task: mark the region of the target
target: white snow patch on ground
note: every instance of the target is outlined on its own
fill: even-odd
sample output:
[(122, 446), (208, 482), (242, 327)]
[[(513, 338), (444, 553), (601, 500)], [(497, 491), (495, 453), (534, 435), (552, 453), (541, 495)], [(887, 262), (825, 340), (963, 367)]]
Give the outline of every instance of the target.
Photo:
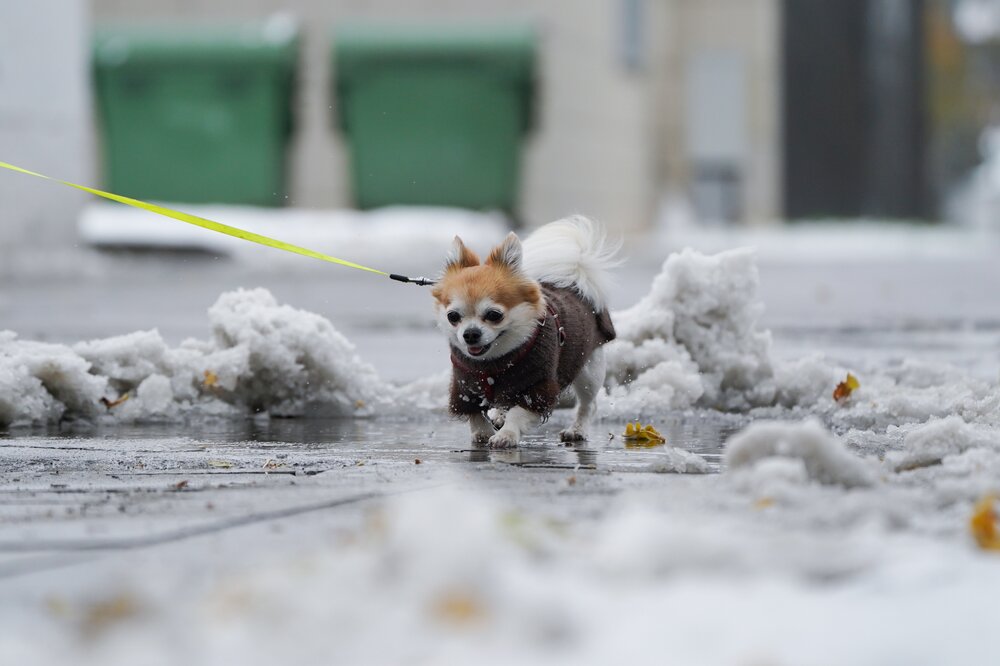
[(752, 424), (728, 440), (726, 447), (725, 460), (730, 470), (762, 470), (766, 473), (785, 472), (790, 468), (763, 464), (777, 458), (800, 462), (808, 478), (827, 484), (839, 484), (847, 487), (870, 486), (875, 481), (875, 469), (853, 454), (816, 419), (810, 419), (800, 423), (771, 422), (761, 421)]
[(942, 419), (933, 419), (922, 425), (907, 429), (902, 444), (902, 451), (892, 451), (886, 458), (891, 468), (897, 471), (903, 471), (940, 464), (950, 456), (957, 456), (972, 449), (983, 449), (1000, 452), (1000, 434), (997, 430), (968, 424), (961, 417), (953, 415)]
[(758, 276), (752, 251), (742, 250), (707, 256), (686, 250), (668, 258), (648, 294), (632, 307), (612, 315), (619, 338), (606, 346), (610, 380), (612, 384), (609, 401), (615, 412), (625, 413), (651, 409), (685, 408), (696, 405), (732, 410), (774, 403), (775, 389), (769, 351), (770, 334), (755, 327), (763, 308), (756, 298)]
[(845, 265), (875, 261), (983, 257), (994, 256), (1000, 244), (1000, 235), (993, 229), (981, 228), (978, 233), (969, 233), (968, 229), (957, 226), (907, 223), (896, 221), (831, 219), (754, 228), (744, 227), (713, 227), (667, 221), (655, 246), (658, 250), (690, 247), (706, 253), (716, 253), (738, 248), (751, 247), (768, 260), (798, 262), (834, 262)]
[[(393, 390), (382, 383), (371, 366), (357, 357), (353, 345), (322, 316), (278, 304), (267, 290), (257, 289), (224, 293), (208, 311), (212, 334), (208, 340), (187, 340), (176, 348), (169, 348), (156, 331), (145, 331), (68, 346), (18, 340), (12, 332), (0, 332), (0, 425), (54, 422), (64, 418), (95, 418), (125, 422), (177, 419), (193, 415), (244, 415), (262, 412), (277, 416), (330, 415), (366, 415), (395, 396)], [(102, 405), (102, 399), (112, 403), (128, 398), (108, 409)]]
[(106, 389), (106, 378), (91, 374), (89, 364), (66, 346), (18, 340), (11, 331), (0, 331), (0, 427), (12, 423), (55, 422), (66, 416), (94, 416), (98, 411), (99, 401)]

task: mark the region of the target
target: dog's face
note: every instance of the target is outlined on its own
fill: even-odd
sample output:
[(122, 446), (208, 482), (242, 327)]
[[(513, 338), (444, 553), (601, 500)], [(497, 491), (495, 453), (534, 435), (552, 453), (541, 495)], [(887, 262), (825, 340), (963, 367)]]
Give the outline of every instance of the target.
[(493, 249), (484, 264), (457, 236), (454, 241), (442, 276), (433, 289), (438, 326), (447, 335), (452, 346), (467, 357), (484, 360), (496, 359), (517, 348), (531, 337), (544, 308), (539, 284), (524, 275), (521, 269), (522, 253), (521, 243), (513, 232), (500, 245)]

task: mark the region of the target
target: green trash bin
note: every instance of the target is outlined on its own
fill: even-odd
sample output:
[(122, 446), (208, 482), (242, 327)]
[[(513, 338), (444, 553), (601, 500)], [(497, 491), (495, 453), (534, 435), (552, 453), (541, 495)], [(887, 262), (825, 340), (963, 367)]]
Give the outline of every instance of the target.
[(450, 206), (516, 212), (522, 138), (532, 126), (537, 42), (535, 30), (528, 26), (451, 26), (445, 27), (357, 24), (340, 26), (334, 33), (333, 57), (338, 121), (349, 145), (355, 204), (361, 208), (401, 204)]
[(231, 27), (184, 26), (106, 27), (98, 30), (94, 42), (95, 82), (102, 141), (104, 185), (114, 192), (138, 198), (195, 203), (223, 203), (274, 206), (286, 204), (286, 150), (292, 126), (291, 102), (300, 40), (294, 23), (271, 21), (251, 26)]

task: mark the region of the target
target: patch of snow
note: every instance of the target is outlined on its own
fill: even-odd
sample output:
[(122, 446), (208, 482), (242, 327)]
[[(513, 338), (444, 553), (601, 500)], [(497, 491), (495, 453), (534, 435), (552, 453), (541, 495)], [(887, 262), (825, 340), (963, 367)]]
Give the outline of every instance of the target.
[(643, 465), (625, 465), (603, 464), (602, 468), (612, 471), (631, 472), (645, 472), (657, 474), (705, 474), (710, 472), (710, 465), (703, 456), (677, 447), (667, 446), (655, 449), (650, 455), (654, 457), (654, 461)]
[(709, 472), (709, 466), (706, 460), (701, 456), (677, 447), (667, 447), (663, 451), (659, 451), (655, 461), (649, 464), (644, 471), (659, 473), (702, 474)]
[(848, 266), (870, 262), (983, 258), (994, 256), (1000, 241), (994, 225), (990, 233), (971, 234), (961, 226), (933, 225), (895, 221), (889, 223), (875, 219), (830, 219), (756, 227), (733, 227), (713, 228), (702, 225), (676, 225), (662, 230), (658, 242), (644, 241), (645, 246), (636, 249), (639, 253), (676, 251), (683, 248), (691, 248), (703, 253), (718, 253), (740, 248), (754, 248), (758, 256), (768, 261), (796, 263), (807, 262)]
[[(756, 329), (763, 308), (756, 296), (758, 277), (753, 251), (735, 250), (710, 257), (686, 250), (668, 258), (647, 295), (631, 308), (612, 315), (619, 338), (605, 346), (612, 401), (615, 413), (626, 413), (636, 407), (615, 387), (635, 383), (639, 391), (666, 385), (670, 389), (658, 397), (653, 390), (645, 391), (654, 402), (653, 408), (702, 406), (727, 410), (745, 410), (754, 406), (774, 404), (775, 398), (774, 372), (770, 357), (770, 333)], [(643, 381), (645, 373), (653, 374)]]
[(55, 422), (64, 417), (91, 417), (99, 413), (100, 399), (106, 391), (107, 378), (90, 374), (90, 363), (63, 345), (18, 340), (15, 334), (9, 331), (0, 331), (0, 426), (16, 423)]
[[(190, 340), (170, 349), (155, 330), (81, 343), (71, 347), (18, 340), (12, 332), (0, 333), (0, 425), (42, 423), (75, 418), (101, 418), (125, 422), (182, 418), (189, 413), (244, 415), (263, 412), (278, 416), (327, 415), (369, 415), (378, 405), (391, 403), (397, 390), (383, 383), (370, 365), (358, 358), (352, 344), (321, 316), (279, 304), (266, 289), (239, 290), (223, 294), (208, 312), (213, 336), (206, 341)], [(101, 398), (114, 402), (127, 395), (127, 400), (105, 410)]]
[(889, 466), (896, 471), (902, 471), (939, 464), (947, 457), (958, 455), (972, 449), (984, 448), (1000, 451), (1000, 434), (996, 430), (973, 426), (967, 423), (959, 416), (953, 415), (942, 419), (933, 419), (906, 432), (902, 444), (902, 450), (890, 452), (885, 458)]
[[(854, 455), (816, 419), (810, 419), (800, 423), (770, 422), (763, 421), (754, 423), (727, 440), (725, 458), (729, 471), (733, 472), (743, 469), (750, 469), (754, 472), (769, 474), (775, 470), (771, 467), (761, 467), (758, 462), (776, 457), (800, 461), (809, 478), (824, 484), (838, 484), (846, 487), (869, 486), (875, 482), (875, 471), (863, 460)], [(781, 472), (788, 472), (786, 467)]]
[[(502, 214), (433, 207), (391, 207), (367, 211), (340, 210), (278, 209), (224, 205), (199, 205), (169, 204), (172, 208), (299, 246), (384, 270), (398, 272), (425, 269), (427, 256), (444, 258), (443, 248), (447, 248), (456, 234), (472, 246), (490, 247), (503, 239), (509, 224)], [(121, 205), (95, 202), (84, 207), (77, 229), (84, 243), (97, 247), (123, 247), (197, 249), (231, 256), (240, 261), (256, 265), (274, 266), (294, 263), (296, 267), (309, 265), (299, 255), (268, 249), (246, 241)]]

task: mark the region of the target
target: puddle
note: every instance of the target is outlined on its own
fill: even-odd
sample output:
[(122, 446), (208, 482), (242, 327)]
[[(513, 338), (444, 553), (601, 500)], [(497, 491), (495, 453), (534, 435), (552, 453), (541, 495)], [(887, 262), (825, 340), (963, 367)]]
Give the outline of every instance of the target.
[[(0, 446), (45, 450), (50, 454), (55, 450), (113, 451), (120, 454), (141, 455), (155, 474), (157, 456), (162, 459), (164, 471), (175, 468), (179, 454), (208, 452), (239, 457), (273, 456), (292, 460), (307, 473), (316, 473), (336, 461), (342, 465), (344, 460), (371, 461), (434, 461), (477, 464), (494, 463), (529, 468), (641, 469), (665, 455), (663, 447), (625, 449), (621, 439), (624, 423), (601, 422), (592, 426), (590, 442), (568, 446), (560, 442), (557, 434), (563, 425), (559, 417), (530, 433), (516, 450), (493, 450), (470, 447), (467, 424), (444, 417), (425, 420), (379, 419), (285, 419), (211, 420), (181, 424), (150, 424), (123, 426), (76, 424), (20, 429), (0, 434)], [(724, 440), (745, 424), (742, 419), (708, 413), (673, 415), (654, 423), (671, 446), (695, 453), (706, 459), (712, 471), (718, 471)]]

